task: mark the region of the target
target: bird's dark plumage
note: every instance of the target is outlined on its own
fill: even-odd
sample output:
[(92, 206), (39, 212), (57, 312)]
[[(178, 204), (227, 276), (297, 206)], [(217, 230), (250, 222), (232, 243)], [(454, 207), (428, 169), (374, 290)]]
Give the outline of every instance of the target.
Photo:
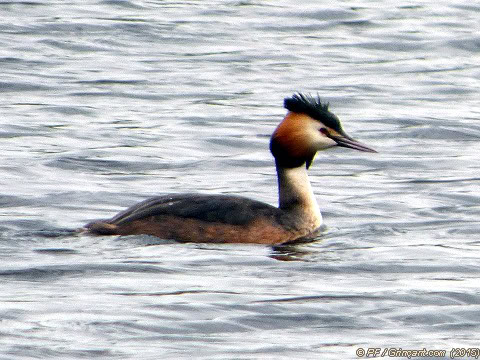
[(182, 218), (191, 218), (206, 222), (219, 222), (234, 225), (246, 225), (260, 215), (276, 218), (281, 216), (281, 212), (278, 208), (262, 202), (239, 196), (221, 195), (193, 194), (187, 193), (161, 196), (155, 197), (142, 202), (118, 214), (107, 222), (118, 225), (154, 216), (167, 215), (176, 216)]

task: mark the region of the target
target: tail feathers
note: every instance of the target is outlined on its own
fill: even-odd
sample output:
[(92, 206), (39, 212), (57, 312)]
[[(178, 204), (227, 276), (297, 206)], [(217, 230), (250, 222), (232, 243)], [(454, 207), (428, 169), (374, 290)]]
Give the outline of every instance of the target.
[(87, 224), (85, 227), (89, 232), (101, 235), (113, 235), (118, 234), (118, 229), (117, 225), (111, 224), (105, 222), (99, 221), (98, 221)]

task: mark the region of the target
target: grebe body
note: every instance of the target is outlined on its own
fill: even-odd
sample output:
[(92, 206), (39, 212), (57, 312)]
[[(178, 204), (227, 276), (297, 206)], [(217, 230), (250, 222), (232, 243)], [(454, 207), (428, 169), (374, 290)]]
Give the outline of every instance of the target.
[(244, 197), (225, 195), (177, 194), (154, 197), (129, 208), (108, 220), (95, 221), (86, 225), (84, 229), (93, 234), (108, 235), (126, 235), (143, 234), (156, 236), (161, 238), (187, 242), (243, 243), (278, 244), (313, 238), (322, 225), (322, 217), (307, 175), (307, 171), (317, 151), (336, 146), (342, 146), (362, 151), (373, 152), (376, 151), (349, 137), (343, 130), (337, 117), (328, 110), (328, 105), (322, 103), (319, 98), (301, 94), (297, 94), (285, 99), (284, 105), (288, 112), (271, 137), (270, 149), (275, 159), (278, 180), (279, 198), (279, 206), (277, 207)]
[(87, 226), (91, 232), (104, 235), (121, 235), (144, 234), (156, 236), (160, 238), (188, 242), (235, 243), (251, 243), (274, 244), (289, 242), (309, 235), (313, 230), (321, 225), (321, 220), (308, 225), (296, 216), (270, 205), (240, 196), (193, 194), (179, 194), (154, 197), (127, 209), (108, 221), (94, 222)]

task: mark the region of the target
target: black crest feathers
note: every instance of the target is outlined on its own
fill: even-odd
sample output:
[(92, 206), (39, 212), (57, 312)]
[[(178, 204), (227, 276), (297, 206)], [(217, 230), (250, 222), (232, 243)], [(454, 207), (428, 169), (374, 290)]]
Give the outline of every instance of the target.
[(318, 95), (314, 97), (309, 94), (296, 93), (292, 97), (284, 99), (284, 107), (291, 112), (302, 113), (306, 114), (312, 118), (320, 121), (329, 127), (341, 133), (343, 132), (339, 119), (332, 113), (328, 109), (329, 103), (323, 103)]

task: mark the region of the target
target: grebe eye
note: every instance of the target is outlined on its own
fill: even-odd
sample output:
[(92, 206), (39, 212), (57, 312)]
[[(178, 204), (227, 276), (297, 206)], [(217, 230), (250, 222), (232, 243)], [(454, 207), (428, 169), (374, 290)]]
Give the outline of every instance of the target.
[(328, 130), (325, 128), (321, 128), (319, 131), (324, 135), (326, 135), (324, 136), (328, 135)]

